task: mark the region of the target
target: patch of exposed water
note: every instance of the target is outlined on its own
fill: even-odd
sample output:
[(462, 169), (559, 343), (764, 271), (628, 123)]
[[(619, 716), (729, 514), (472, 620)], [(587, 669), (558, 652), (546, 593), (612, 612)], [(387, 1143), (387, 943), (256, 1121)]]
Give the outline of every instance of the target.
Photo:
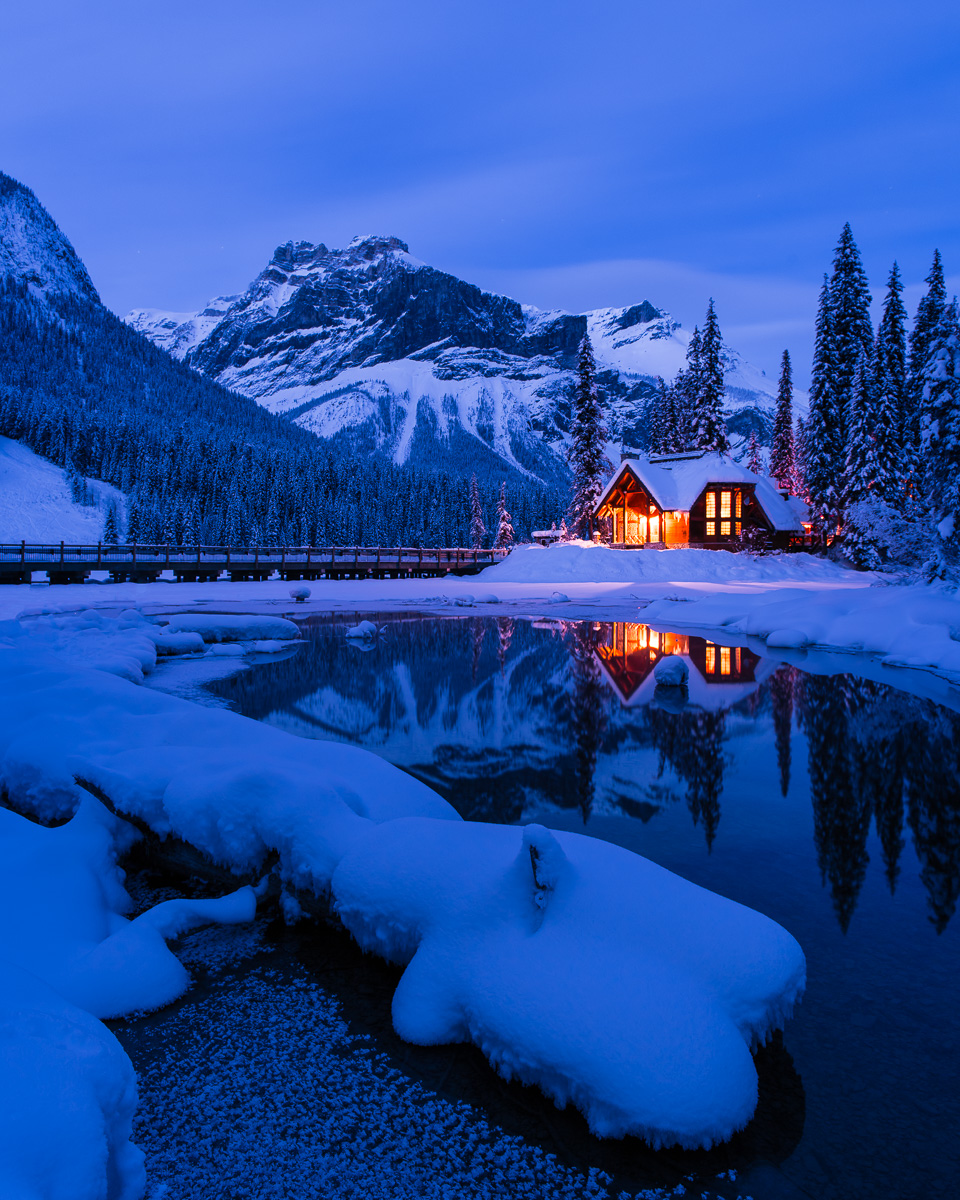
[[(483, 1195), (613, 1195), (678, 1186), (707, 1194), (826, 1198), (953, 1196), (960, 1169), (956, 1139), (960, 1108), (954, 1077), (960, 1042), (955, 996), (960, 977), (956, 908), (960, 887), (960, 717), (950, 709), (850, 674), (817, 675), (737, 647), (654, 631), (640, 624), (396, 617), (384, 636), (362, 649), (344, 639), (341, 619), (305, 622), (305, 642), (293, 656), (209, 683), (208, 698), (302, 736), (340, 740), (369, 748), (428, 782), (469, 818), (582, 830), (628, 847), (702, 885), (767, 913), (797, 936), (808, 957), (809, 989), (797, 1015), (759, 1064), (764, 1098), (754, 1123), (739, 1139), (707, 1156), (652, 1152), (637, 1143), (599, 1143), (573, 1113), (559, 1113), (533, 1091), (503, 1084), (473, 1049), (408, 1047), (393, 1035), (388, 1009), (396, 972), (359, 954), (345, 936), (313, 926), (258, 922), (258, 939), (237, 965), (212, 950), (232, 934), (220, 931), (197, 943), (200, 984), (181, 1004), (122, 1030), (142, 1080), (145, 1122), (140, 1132), (173, 1196), (268, 1194), (261, 1162), (228, 1136), (224, 1093), (256, 1090), (271, 1046), (270, 1085), (257, 1102), (275, 1171), (289, 1170), (303, 1144), (319, 1186), (294, 1195)], [(208, 1126), (212, 1161), (233, 1181), (219, 1191), (201, 1188), (210, 1173), (188, 1164), (188, 1130)], [(655, 689), (652, 667), (664, 653), (682, 654), (691, 668), (686, 695)], [(349, 1172), (329, 1147), (349, 1144), (339, 1114), (352, 1104), (364, 1129)], [(366, 1137), (380, 1110), (386, 1157)], [(511, 1186), (493, 1187), (504, 1162), (512, 1164)], [(339, 1066), (335, 1082), (324, 1064), (331, 1053)], [(173, 671), (159, 685), (181, 687)], [(432, 1114), (419, 1124), (409, 1106)]]

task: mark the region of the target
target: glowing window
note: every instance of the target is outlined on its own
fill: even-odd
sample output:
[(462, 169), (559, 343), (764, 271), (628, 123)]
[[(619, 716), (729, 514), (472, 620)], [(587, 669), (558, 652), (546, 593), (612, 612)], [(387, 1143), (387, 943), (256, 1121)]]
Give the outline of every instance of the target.
[(653, 630), (650, 630), (649, 637), (649, 644), (652, 649), (657, 650), (659, 649), (660, 642), (659, 633)]
[(716, 532), (716, 521), (706, 521), (706, 536), (711, 537), (715, 536)]
[(721, 647), (720, 670), (721, 675), (729, 675), (731, 671), (731, 658), (730, 647)]
[(738, 520), (735, 525), (735, 531), (737, 536), (740, 536), (742, 531), (742, 523)]
[(722, 491), (721, 495), (720, 514), (722, 518), (729, 518), (731, 515), (731, 492), (727, 491)]
[(731, 535), (731, 523), (728, 519), (720, 522), (721, 536), (728, 537)]
[(707, 643), (706, 648), (706, 657), (705, 662), (706, 674), (715, 673), (716, 669), (716, 648), (712, 643)]
[(706, 492), (706, 517), (709, 519), (716, 517), (716, 493), (712, 492)]
[(742, 517), (742, 494), (739, 490), (735, 492), (735, 514), (738, 520)]
[(741, 657), (741, 648), (737, 647), (735, 650), (735, 670), (738, 675), (741, 673), (742, 666)]

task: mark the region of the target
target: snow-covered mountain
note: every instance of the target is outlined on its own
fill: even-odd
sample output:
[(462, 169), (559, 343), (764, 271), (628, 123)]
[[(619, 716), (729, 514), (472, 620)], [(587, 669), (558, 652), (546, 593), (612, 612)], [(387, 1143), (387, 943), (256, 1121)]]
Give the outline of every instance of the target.
[(0, 277), (9, 274), (27, 283), (34, 294), (56, 293), (77, 295), (86, 300), (99, 302), (99, 296), (85, 268), (70, 243), (31, 190), (0, 171)]
[[(600, 384), (608, 404), (614, 442), (644, 446), (645, 408), (655, 390), (657, 375), (671, 380), (684, 361), (690, 334), (651, 302), (581, 314), (546, 312), (488, 292), (418, 261), (398, 237), (358, 237), (341, 251), (301, 241), (280, 246), (266, 268), (242, 296), (216, 298), (201, 313), (185, 314), (138, 308), (125, 318), (131, 325), (204, 374), (326, 438), (343, 433), (366, 447), (387, 453), (396, 461), (460, 454), (472, 441), (521, 471), (548, 478), (561, 470), (577, 346), (588, 330), (596, 352)], [(777, 383), (726, 349), (727, 399), (731, 431), (744, 435), (755, 426), (763, 437), (771, 423)]]

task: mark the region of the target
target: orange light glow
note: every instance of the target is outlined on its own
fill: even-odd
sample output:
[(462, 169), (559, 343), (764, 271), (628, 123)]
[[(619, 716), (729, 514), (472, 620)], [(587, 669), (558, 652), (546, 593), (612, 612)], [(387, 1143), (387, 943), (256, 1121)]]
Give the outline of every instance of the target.
[(720, 671), (721, 675), (729, 675), (731, 671), (731, 658), (730, 647), (721, 647), (721, 662)]
[(705, 653), (705, 668), (708, 675), (716, 672), (716, 649), (715, 645), (711, 643), (707, 643)]

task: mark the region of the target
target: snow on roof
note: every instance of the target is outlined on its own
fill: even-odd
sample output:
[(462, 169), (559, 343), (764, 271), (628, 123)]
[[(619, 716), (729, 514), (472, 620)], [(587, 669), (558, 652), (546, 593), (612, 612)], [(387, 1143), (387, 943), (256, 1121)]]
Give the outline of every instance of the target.
[(624, 470), (628, 468), (643, 485), (663, 511), (689, 511), (707, 486), (713, 484), (754, 484), (756, 498), (775, 531), (803, 533), (802, 525), (796, 514), (779, 493), (772, 481), (757, 475), (724, 454), (708, 451), (695, 451), (678, 454), (657, 456), (649, 458), (633, 457), (624, 459), (609, 481), (598, 499), (597, 508), (605, 504)]

